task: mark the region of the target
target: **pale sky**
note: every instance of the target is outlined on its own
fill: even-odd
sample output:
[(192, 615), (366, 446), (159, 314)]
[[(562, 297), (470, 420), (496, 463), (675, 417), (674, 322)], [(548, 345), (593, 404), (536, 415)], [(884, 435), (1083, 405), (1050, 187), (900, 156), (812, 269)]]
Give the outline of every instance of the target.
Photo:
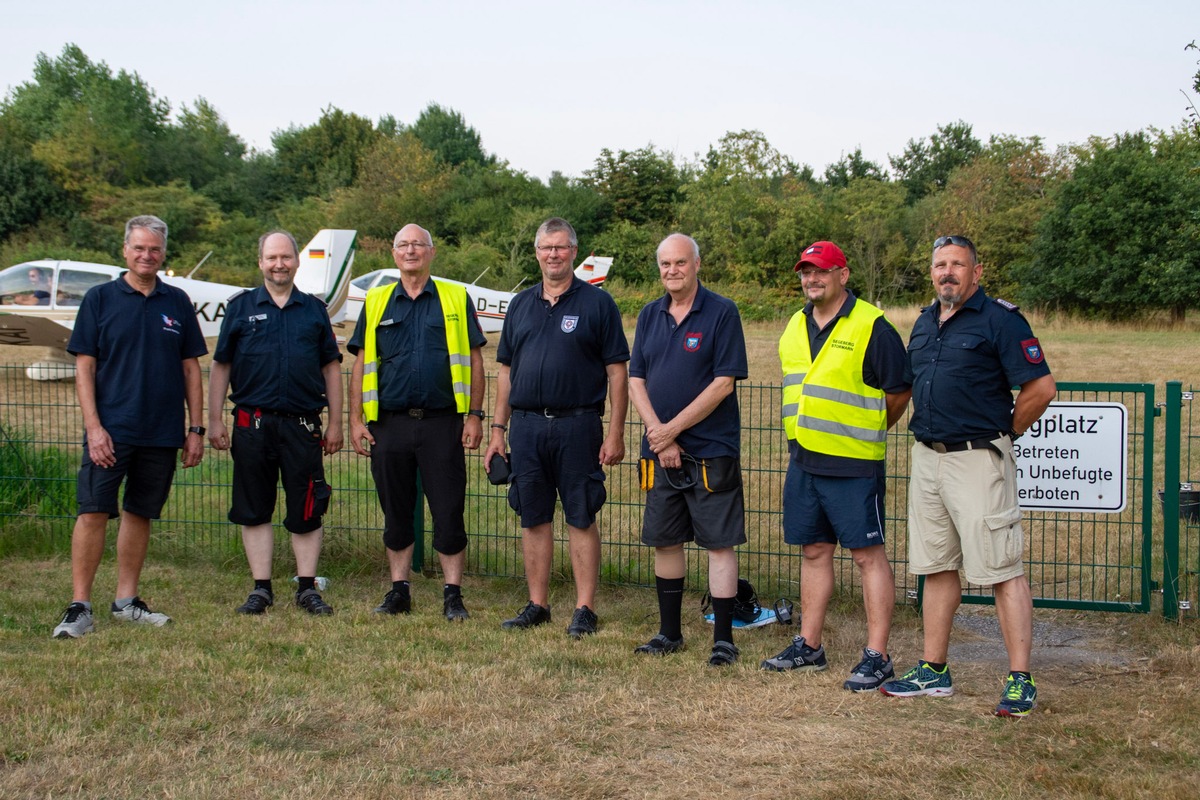
[(174, 108), (204, 96), (249, 146), (269, 150), (273, 130), (312, 124), (329, 105), (376, 120), (385, 113), (411, 124), (430, 101), (456, 109), (481, 134), (485, 150), (544, 180), (555, 170), (574, 177), (591, 167), (602, 148), (633, 150), (649, 144), (687, 160), (702, 154), (726, 132), (757, 128), (783, 154), (818, 171), (860, 145), (866, 157), (884, 166), (911, 139), (929, 136), (938, 125), (963, 118), (983, 142), (992, 134), (1039, 135), (1051, 146), (1155, 126), (1168, 129), (1183, 121), (1199, 54), (1183, 47), (1200, 36), (1200, 1), (1154, 0), (1141, 3), (1013, 0), (1007, 3), (891, 2), (629, 2), (419, 2), (374, 0), (170, 3), (24, 0), (1, 5), (0, 87), (5, 92), (29, 80), (39, 51), (55, 58), (72, 41), (94, 61), (137, 73)]

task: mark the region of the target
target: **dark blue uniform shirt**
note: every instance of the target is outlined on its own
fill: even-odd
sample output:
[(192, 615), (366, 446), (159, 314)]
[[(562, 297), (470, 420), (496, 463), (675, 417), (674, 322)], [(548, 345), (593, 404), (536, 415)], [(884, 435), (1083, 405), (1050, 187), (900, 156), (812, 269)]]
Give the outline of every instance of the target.
[[(898, 394), (908, 390), (910, 385), (905, 378), (907, 359), (903, 342), (897, 330), (881, 315), (875, 322), (864, 355), (862, 375), (865, 384), (889, 394)], [(793, 440), (788, 443), (793, 457), (802, 468), (813, 474), (834, 477), (875, 477), (885, 474), (885, 461), (871, 461), (808, 451)], [(821, 331), (813, 318), (811, 301), (804, 306), (811, 359), (815, 360), (839, 319), (849, 315), (858, 299), (851, 292), (847, 297), (834, 319)]]
[(97, 358), (96, 403), (101, 423), (115, 442), (141, 446), (182, 448), (186, 432), (184, 405), (185, 389), (182, 361), (208, 353), (191, 301), (184, 291), (156, 279), (156, 286), (148, 297), (130, 286), (122, 276), (89, 289), (80, 305), (67, 350), (73, 354)]
[(938, 328), (939, 303), (924, 308), (914, 326), (908, 346), (909, 366), (905, 376), (913, 385), (913, 411), (909, 427), (918, 441), (956, 443), (992, 437), (1011, 430), (1013, 406), (1012, 388), (1051, 373), (1042, 350), (1026, 319), (1013, 307), (987, 297), (981, 286), (945, 324)]
[[(414, 408), (433, 410), (454, 410), (456, 406), (451, 379), (444, 318), (436, 285), (430, 278), (415, 299), (409, 297), (401, 283), (392, 293), (376, 331), (376, 346), (378, 361), (378, 382), (381, 410), (390, 411)], [(468, 293), (466, 305), (470, 349), (486, 345), (486, 339), (480, 329), (474, 304)], [(357, 355), (365, 345), (366, 310), (364, 305), (346, 349)]]
[(515, 409), (568, 408), (592, 408), (603, 412), (608, 384), (606, 366), (629, 361), (629, 347), (624, 335), (620, 313), (612, 297), (602, 290), (574, 277), (572, 284), (553, 306), (542, 295), (542, 283), (517, 294), (509, 306), (497, 351), (497, 361), (510, 367), (510, 406)]
[[(673, 419), (718, 377), (732, 377), (738, 380), (748, 377), (748, 364), (744, 336), (736, 304), (700, 285), (691, 310), (679, 325), (670, 313), (670, 295), (649, 303), (639, 312), (629, 376), (645, 380), (647, 393), (657, 416), (664, 422)], [(736, 391), (727, 395), (710, 415), (679, 435), (676, 441), (685, 452), (697, 458), (740, 456), (740, 414)], [(641, 453), (644, 458), (654, 457), (643, 435)]]
[(290, 297), (283, 307), (277, 306), (264, 285), (235, 295), (228, 301), (213, 360), (230, 364), (231, 401), (239, 405), (297, 414), (317, 413), (328, 404), (322, 367), (341, 358), (325, 304), (313, 296), (293, 287)]

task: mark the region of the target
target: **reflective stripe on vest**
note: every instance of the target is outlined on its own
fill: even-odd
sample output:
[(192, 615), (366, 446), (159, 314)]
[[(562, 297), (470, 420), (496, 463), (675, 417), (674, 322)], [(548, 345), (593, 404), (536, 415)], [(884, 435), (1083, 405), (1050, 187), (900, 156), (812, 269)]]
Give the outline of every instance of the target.
[(884, 391), (866, 385), (863, 380), (863, 361), (875, 322), (884, 312), (858, 298), (849, 315), (838, 319), (815, 360), (811, 359), (806, 316), (800, 311), (793, 316), (780, 340), (779, 351), (784, 374), (782, 416), (785, 433), (808, 451), (871, 461), (883, 460), (886, 454), (887, 409)]
[[(441, 305), (448, 350), (451, 382), (457, 411), (465, 414), (469, 408), (471, 377), (470, 352), (466, 289), (462, 286), (433, 279)], [(363, 417), (366, 422), (377, 420), (379, 415), (378, 368), (376, 346), (376, 330), (389, 301), (399, 282), (382, 287), (377, 287), (368, 291), (362, 312), (366, 315), (366, 328), (364, 333), (362, 393)]]

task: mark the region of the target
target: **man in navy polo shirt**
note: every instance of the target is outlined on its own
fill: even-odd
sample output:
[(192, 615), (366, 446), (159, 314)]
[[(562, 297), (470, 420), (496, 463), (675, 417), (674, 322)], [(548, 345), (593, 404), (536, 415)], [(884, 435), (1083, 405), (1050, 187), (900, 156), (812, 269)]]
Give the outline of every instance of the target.
[(660, 632), (634, 652), (662, 656), (683, 647), (681, 624), (682, 595), (686, 568), (685, 543), (691, 541), (709, 551), (709, 584), (714, 615), (714, 642), (708, 662), (714, 668), (733, 664), (740, 654), (731, 636), (738, 577), (736, 546), (745, 542), (743, 485), (740, 470), (740, 417), (734, 382), (749, 376), (743, 329), (735, 303), (704, 288), (699, 282), (700, 252), (693, 238), (676, 233), (661, 241), (656, 254), (665, 296), (647, 305), (639, 312), (630, 367), (630, 395), (646, 429), (642, 439), (640, 469), (642, 486), (647, 492), (642, 535), (642, 543), (655, 547), (655, 572), (660, 614)]
[[(148, 545), (151, 521), (158, 518), (169, 492), (179, 449), (184, 468), (196, 466), (202, 460), (204, 441), (201, 374), (198, 357), (208, 352), (189, 297), (180, 289), (164, 284), (156, 275), (165, 260), (168, 226), (155, 216), (138, 216), (126, 222), (124, 252), (128, 270), (114, 280), (91, 288), (82, 300), (67, 350), (76, 356), (76, 390), (87, 432), (77, 486), (78, 512), (72, 539), (73, 599), (53, 633), (54, 638), (78, 638), (94, 630), (91, 593), (105, 544), (107, 521), (120, 515), (117, 545), (117, 590), (111, 613), (117, 619), (160, 627), (171, 621), (167, 615), (150, 610), (138, 596), (138, 584)], [(123, 480), (126, 484), (122, 508), (118, 513), (118, 491)]]
[(853, 691), (872, 691), (895, 674), (887, 646), (895, 597), (894, 577), (884, 545), (883, 510), (887, 430), (905, 413), (912, 389), (905, 380), (906, 354), (900, 335), (880, 310), (848, 291), (849, 268), (844, 253), (834, 242), (818, 241), (806, 248), (796, 266), (807, 303), (791, 320), (780, 340), (779, 351), (783, 372), (783, 421), (790, 452), (783, 502), (783, 527), (787, 543), (802, 546), (801, 581), (801, 633), (779, 654), (760, 663), (764, 670), (821, 671), (829, 667), (821, 641), (824, 618), (834, 590), (834, 554), (838, 543), (850, 551), (861, 576), (868, 637), (862, 658), (843, 687)]
[[(971, 583), (993, 588), (998, 619), (1009, 658), (1010, 670), (996, 716), (1024, 717), (1036, 706), (1036, 687), (1029, 671), (1032, 640), (1032, 599), (1022, 560), (1023, 542), (1013, 442), (1040, 418), (1056, 394), (1056, 386), (1039, 343), (1026, 320), (1010, 302), (988, 298), (979, 283), (983, 269), (973, 243), (964, 236), (943, 236), (934, 241), (931, 274), (938, 302), (922, 310), (910, 336), (908, 377), (913, 387), (913, 412), (909, 427), (916, 439), (911, 456), (908, 522), (910, 573), (925, 576), (923, 607), (924, 657), (909, 673), (880, 687), (882, 693), (900, 697), (953, 695), (953, 687), (946, 662), (953, 617), (961, 601), (960, 568)], [(1020, 386), (1014, 403), (1011, 387)]]
[[(262, 614), (274, 603), (272, 581), (273, 531), (271, 520), (276, 506), (277, 484), (282, 478), (286, 501), (285, 528), (290, 532), (298, 579), (296, 605), (313, 615), (328, 615), (334, 612), (317, 591), (315, 577), (323, 536), (322, 518), (331, 494), (324, 476), (322, 453), (332, 455), (343, 447), (342, 420), (341, 357), (323, 301), (294, 287), (300, 252), (293, 236), (285, 231), (273, 231), (259, 239), (259, 266), (264, 278), (263, 286), (236, 294), (228, 302), (212, 364), (209, 389), (209, 442), (218, 450), (232, 449), (234, 466), (231, 522), (242, 525), (242, 539), (255, 586), (237, 613)], [(231, 384), (234, 422), (232, 440), (222, 416), (226, 393)], [(322, 436), (321, 410), (329, 406), (328, 424)]]
[[(578, 241), (574, 229), (560, 217), (544, 221), (535, 235), (535, 248), (544, 281), (516, 295), (509, 307), (497, 352), (500, 367), (491, 440), (483, 459), (489, 472), (492, 455), (504, 453), (507, 424), (512, 422), (510, 506), (520, 515), (529, 601), (517, 616), (502, 623), (505, 629), (523, 629), (550, 622), (549, 582), (554, 546), (552, 527), (556, 492), (561, 499), (567, 527), (576, 594), (575, 611), (566, 633), (576, 639), (596, 632), (595, 595), (599, 575), (600, 541), (595, 519), (606, 498), (602, 466), (616, 465), (624, 456), (624, 426), (628, 402), (626, 364), (629, 352), (617, 306), (609, 294), (573, 276)], [(601, 419), (607, 391), (611, 407), (609, 430), (605, 436)]]
[(394, 237), (393, 258), (400, 272), (399, 282), (370, 289), (347, 349), (356, 355), (350, 382), (348, 409), (351, 446), (360, 455), (368, 457), (384, 519), (383, 539), (393, 585), (373, 612), (388, 615), (411, 613), (411, 567), (415, 544), (414, 513), (419, 502), (418, 479), (428, 501), (434, 526), (433, 547), (438, 554), (443, 574), (443, 614), (449, 622), (462, 622), (470, 617), (462, 599), (461, 585), (468, 541), (464, 521), (466, 482), (465, 449), (476, 449), (481, 445), (485, 382), (481, 349), (486, 342), (477, 320), (474, 303), (461, 285), (432, 279), (430, 270), (436, 251), (429, 232), (417, 224), (407, 224)]

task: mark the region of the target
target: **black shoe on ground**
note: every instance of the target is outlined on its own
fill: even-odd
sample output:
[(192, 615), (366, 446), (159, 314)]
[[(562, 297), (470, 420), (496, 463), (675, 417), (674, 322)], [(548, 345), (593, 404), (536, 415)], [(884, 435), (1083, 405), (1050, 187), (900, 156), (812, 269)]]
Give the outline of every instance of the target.
[(373, 613), (393, 615), (400, 614), (409, 614), (411, 611), (411, 597), (396, 590), (389, 590), (386, 594), (382, 603), (373, 610)]
[(502, 622), (502, 629), (525, 629), (551, 622), (551, 610), (530, 601), (515, 617)]
[(684, 640), (682, 636), (678, 639), (671, 639), (660, 633), (655, 636), (646, 643), (635, 648), (635, 654), (645, 654), (658, 656), (662, 656), (679, 651), (684, 646)]
[(587, 605), (575, 609), (571, 622), (566, 630), (567, 635), (575, 639), (580, 639), (586, 635), (593, 635), (597, 632), (598, 617)]
[(738, 659), (740, 652), (733, 643), (724, 641), (716, 641), (713, 646), (708, 663), (709, 667), (722, 667), (734, 664)]
[(461, 594), (454, 594), (445, 598), (443, 608), (444, 615), (448, 621), (452, 622), (459, 621), (464, 621), (469, 618), (469, 614), (464, 604)]
[(260, 615), (264, 613), (268, 607), (273, 606), (273, 595), (265, 589), (259, 588), (255, 588), (250, 594), (245, 602), (236, 609), (236, 613), (251, 615)]
[(316, 589), (307, 589), (296, 594), (296, 604), (308, 613), (312, 615), (333, 615), (334, 609), (324, 601)]

